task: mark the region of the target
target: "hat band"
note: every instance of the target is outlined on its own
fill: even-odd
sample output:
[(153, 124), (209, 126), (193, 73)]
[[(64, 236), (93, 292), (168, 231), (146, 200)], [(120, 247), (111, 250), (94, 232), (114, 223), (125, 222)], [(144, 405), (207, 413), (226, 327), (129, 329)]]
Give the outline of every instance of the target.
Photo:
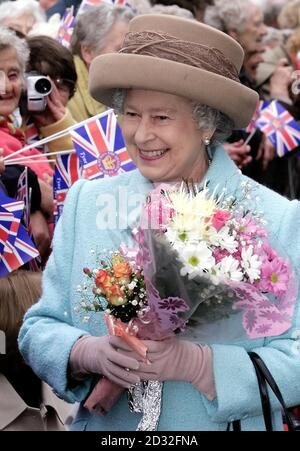
[(126, 34), (123, 46), (119, 53), (137, 54), (175, 61), (176, 62), (199, 68), (225, 77), (235, 81), (239, 82), (238, 72), (236, 68), (231, 62), (220, 50), (197, 43), (188, 41), (181, 40), (166, 33), (150, 31), (144, 31), (142, 32), (130, 32)]

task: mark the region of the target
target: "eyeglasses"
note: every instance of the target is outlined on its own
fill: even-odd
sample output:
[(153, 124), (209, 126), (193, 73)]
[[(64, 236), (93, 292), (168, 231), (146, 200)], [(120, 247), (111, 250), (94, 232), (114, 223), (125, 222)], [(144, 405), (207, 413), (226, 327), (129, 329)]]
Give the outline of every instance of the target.
[(58, 89), (62, 89), (63, 90), (67, 89), (70, 91), (70, 95), (73, 95), (76, 90), (75, 83), (74, 81), (69, 79), (61, 78), (57, 77), (59, 78), (54, 78), (53, 80)]

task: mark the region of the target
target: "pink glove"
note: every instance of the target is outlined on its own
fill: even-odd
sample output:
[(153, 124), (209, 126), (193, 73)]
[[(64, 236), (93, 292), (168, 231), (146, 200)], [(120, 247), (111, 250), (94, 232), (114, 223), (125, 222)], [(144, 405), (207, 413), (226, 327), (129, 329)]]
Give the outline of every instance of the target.
[(139, 382), (140, 378), (135, 370), (139, 369), (139, 362), (134, 357), (134, 353), (130, 351), (129, 347), (125, 346), (125, 352), (120, 349), (124, 347), (123, 341), (120, 338), (112, 336), (95, 337), (86, 335), (78, 339), (71, 351), (69, 362), (72, 378), (80, 380), (90, 373), (95, 374), (100, 374), (107, 377), (110, 380), (120, 386), (127, 388), (134, 384)]
[(143, 362), (140, 363), (139, 370), (135, 373), (143, 380), (157, 380), (161, 381), (174, 380), (186, 381), (191, 383), (210, 400), (214, 399), (216, 396), (213, 374), (212, 351), (210, 347), (205, 345), (203, 346), (188, 341), (172, 338), (160, 341), (151, 341), (145, 340), (143, 343), (148, 347), (147, 357), (151, 364), (147, 364)]

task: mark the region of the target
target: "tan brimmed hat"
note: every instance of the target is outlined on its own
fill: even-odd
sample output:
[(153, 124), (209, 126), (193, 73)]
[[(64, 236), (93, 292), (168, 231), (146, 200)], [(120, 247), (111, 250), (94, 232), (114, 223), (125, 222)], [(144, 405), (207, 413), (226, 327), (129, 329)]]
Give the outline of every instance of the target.
[(238, 75), (243, 62), (244, 54), (242, 47), (229, 36), (213, 28), (196, 21), (168, 15), (140, 15), (131, 20), (129, 31), (126, 36), (123, 46), (119, 53), (107, 54), (100, 55), (93, 60), (89, 72), (89, 87), (91, 95), (100, 102), (111, 107), (115, 89), (119, 88), (132, 89), (148, 89), (182, 96), (212, 107), (226, 114), (233, 119), (236, 128), (242, 128), (247, 126), (253, 114), (259, 97), (256, 92), (244, 86), (239, 82)]

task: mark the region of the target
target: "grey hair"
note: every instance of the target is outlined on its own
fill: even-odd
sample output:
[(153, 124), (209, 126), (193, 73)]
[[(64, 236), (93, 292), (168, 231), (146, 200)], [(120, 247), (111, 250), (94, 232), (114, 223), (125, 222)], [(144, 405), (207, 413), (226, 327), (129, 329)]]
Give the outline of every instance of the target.
[(29, 59), (29, 55), (30, 53), (28, 45), (25, 40), (21, 39), (12, 31), (7, 28), (0, 26), (0, 51), (10, 48), (15, 49), (17, 55), (17, 59), (21, 69), (23, 78), (25, 72), (26, 66)]
[(249, 9), (254, 6), (257, 6), (250, 0), (235, 0), (232, 2), (228, 2), (228, 0), (215, 0), (213, 5), (207, 7), (204, 18), (205, 23), (226, 33), (232, 30), (239, 32), (243, 32), (246, 24), (249, 18)]
[(263, 39), (263, 43), (268, 46), (268, 45), (273, 44), (275, 40), (277, 45), (278, 46), (283, 46), (286, 40), (286, 30), (282, 30), (275, 28), (271, 27), (267, 27), (267, 33), (265, 37)]
[(46, 16), (40, 7), (38, 1), (34, 0), (17, 0), (15, 1), (5, 1), (0, 4), (0, 25), (6, 18), (17, 18), (22, 15), (26, 13), (30, 13), (34, 17), (36, 22), (46, 22)]
[(130, 0), (130, 4), (133, 9), (138, 13), (136, 14), (146, 14), (151, 13), (152, 8), (151, 4), (149, 0)]
[(194, 19), (194, 16), (191, 11), (188, 10), (177, 5), (170, 5), (170, 6), (159, 4), (155, 4), (152, 8), (150, 12), (152, 14), (163, 14), (174, 15), (180, 17), (191, 19)]
[[(225, 114), (207, 105), (204, 105), (194, 101), (193, 107), (193, 111), (192, 116), (196, 123), (199, 129), (204, 132), (212, 129), (216, 129), (211, 139), (211, 145), (216, 145), (216, 144), (225, 142), (227, 138), (231, 135), (234, 128), (234, 121)], [(127, 89), (116, 89), (113, 96), (113, 108), (116, 114), (122, 114)]]
[(76, 24), (72, 35), (70, 48), (73, 54), (81, 56), (81, 46), (83, 45), (93, 50), (99, 55), (106, 44), (106, 38), (112, 27), (117, 21), (125, 21), (129, 22), (134, 16), (134, 14), (130, 8), (122, 6), (115, 6), (104, 3), (89, 8), (78, 16)]

